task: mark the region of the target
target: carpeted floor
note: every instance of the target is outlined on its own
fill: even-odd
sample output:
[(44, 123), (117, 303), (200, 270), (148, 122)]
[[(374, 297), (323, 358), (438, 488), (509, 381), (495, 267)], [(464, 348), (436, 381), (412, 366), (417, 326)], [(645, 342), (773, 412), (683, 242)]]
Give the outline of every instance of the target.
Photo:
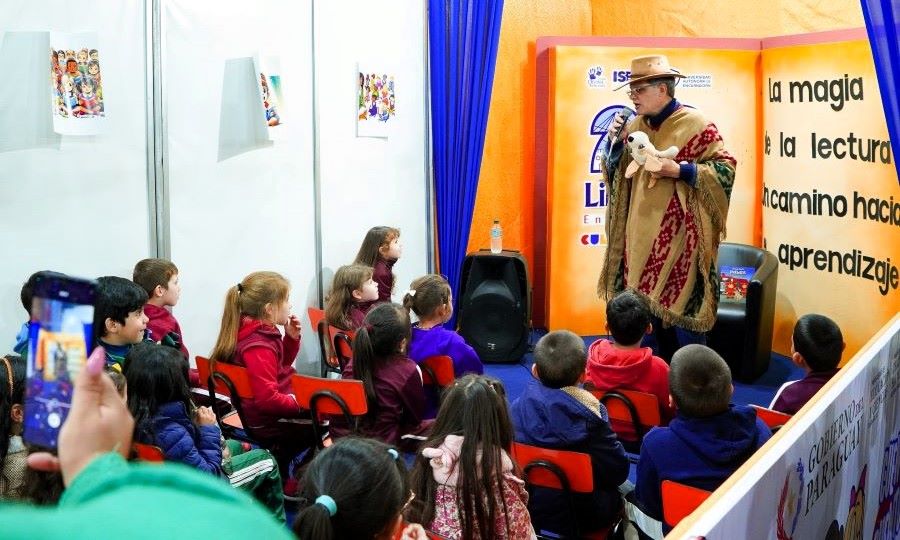
[[(791, 380), (798, 380), (804, 376), (804, 372), (787, 358), (776, 353), (772, 353), (769, 369), (758, 379), (752, 383), (746, 383), (734, 382), (735, 390), (733, 400), (735, 404), (752, 404), (768, 406), (780, 386), (785, 382)], [(530, 371), (533, 363), (533, 355), (530, 351), (520, 362), (505, 364), (485, 364), (485, 373), (501, 380), (506, 388), (509, 401), (514, 401), (522, 392), (525, 386), (532, 376)], [(539, 330), (533, 330), (530, 342), (532, 346), (546, 332)], [(588, 346), (601, 336), (586, 336), (582, 338)]]

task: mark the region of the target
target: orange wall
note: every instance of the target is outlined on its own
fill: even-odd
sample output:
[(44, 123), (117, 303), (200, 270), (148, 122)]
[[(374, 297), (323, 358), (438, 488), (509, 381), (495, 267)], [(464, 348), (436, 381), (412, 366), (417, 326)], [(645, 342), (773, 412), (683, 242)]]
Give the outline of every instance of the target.
[(591, 6), (589, 0), (505, 0), (504, 11), (482, 165), (468, 247), (469, 251), (489, 247), (489, 230), (494, 218), (502, 220), (504, 248), (522, 250), (533, 274), (534, 243), (533, 204), (534, 175), (535, 81), (535, 42), (537, 37), (548, 35), (591, 35)]
[(493, 219), (500, 218), (504, 231), (504, 247), (521, 250), (529, 262), (533, 274), (534, 242), (534, 215), (535, 42), (537, 37), (593, 35), (602, 36), (740, 37), (758, 38), (865, 26), (858, 0), (755, 0), (751, 2), (734, 2), (730, 0), (684, 0), (677, 2), (654, 0), (631, 2), (604, 0), (506, 0), (505, 5), (480, 178), (468, 248), (470, 252), (488, 246), (488, 232)]

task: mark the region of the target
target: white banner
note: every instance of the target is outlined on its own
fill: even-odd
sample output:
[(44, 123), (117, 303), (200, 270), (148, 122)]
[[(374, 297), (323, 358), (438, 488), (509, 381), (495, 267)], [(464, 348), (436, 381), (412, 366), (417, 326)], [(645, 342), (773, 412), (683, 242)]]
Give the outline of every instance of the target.
[(891, 539), (900, 537), (900, 498), (897, 494), (900, 483), (900, 415), (898, 411), (900, 379), (900, 316), (896, 316), (883, 330), (876, 341), (862, 351), (797, 421), (745, 470), (737, 471), (740, 476), (695, 522), (673, 530), (669, 538), (704, 537), (709, 540), (738, 538), (783, 540), (830, 539)]

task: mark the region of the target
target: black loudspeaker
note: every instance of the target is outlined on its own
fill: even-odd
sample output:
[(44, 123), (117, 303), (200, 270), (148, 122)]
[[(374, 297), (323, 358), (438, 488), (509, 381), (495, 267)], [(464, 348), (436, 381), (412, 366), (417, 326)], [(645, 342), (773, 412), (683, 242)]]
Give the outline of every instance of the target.
[(497, 254), (485, 250), (468, 254), (463, 262), (458, 307), (458, 332), (475, 350), (483, 362), (518, 362), (527, 351), (530, 331), (530, 301), (531, 293), (526, 261), (520, 253), (513, 251), (503, 251)]

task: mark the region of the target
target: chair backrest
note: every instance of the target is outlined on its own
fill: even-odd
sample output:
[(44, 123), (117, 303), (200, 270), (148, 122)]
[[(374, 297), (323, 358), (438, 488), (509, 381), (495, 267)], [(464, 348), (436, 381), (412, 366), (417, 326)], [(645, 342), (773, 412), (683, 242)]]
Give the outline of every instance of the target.
[(689, 515), (707, 499), (711, 494), (711, 492), (669, 480), (663, 480), (661, 484), (661, 494), (663, 509), (663, 518), (665, 523), (672, 527), (676, 526), (681, 520)]
[(593, 493), (593, 476), (590, 455), (578, 452), (548, 449), (516, 442), (512, 446), (512, 457), (524, 471), (524, 479), (527, 484), (558, 489), (580, 493)]
[(657, 396), (651, 394), (632, 390), (618, 389), (605, 391), (597, 390), (590, 391), (605, 405), (610, 419), (633, 424), (639, 439), (651, 427), (660, 425), (661, 420)]
[(352, 342), (355, 333), (350, 331), (342, 330), (332, 326), (330, 328), (336, 357), (341, 373), (352, 358), (352, 353), (353, 349)]
[(792, 415), (755, 405), (751, 405), (756, 411), (758, 418), (762, 420), (770, 429), (778, 429), (785, 425), (792, 417)]
[(428, 357), (419, 364), (422, 370), (423, 382), (424, 385), (435, 385), (441, 388), (445, 388), (451, 385), (455, 378), (453, 362), (450, 356), (443, 355)]
[(321, 415), (343, 415), (349, 429), (355, 432), (353, 419), (364, 415), (369, 411), (363, 382), (358, 380), (317, 378), (298, 374), (292, 377), (292, 388), (299, 405), (311, 412), (314, 435), (317, 445), (322, 449), (325, 445), (322, 435), (323, 427)]
[(158, 446), (141, 443), (133, 443), (132, 448), (133, 455), (137, 460), (155, 463), (160, 463), (164, 462), (164, 453)]
[(223, 362), (211, 363), (211, 390), (227, 395), (233, 398), (236, 391), (238, 397), (242, 399), (252, 399), (254, 396), (249, 379), (249, 375), (245, 367)]
[(206, 389), (209, 387), (209, 378), (211, 374), (210, 359), (200, 356), (196, 356), (195, 359), (198, 372), (200, 387)]
[(321, 309), (308, 306), (307, 310), (311, 325), (315, 332), (318, 341), (320, 356), (320, 375), (324, 377), (330, 372), (336, 372), (337, 362), (332, 353), (328, 345), (331, 337), (327, 329), (328, 327), (325, 317), (325, 311)]

